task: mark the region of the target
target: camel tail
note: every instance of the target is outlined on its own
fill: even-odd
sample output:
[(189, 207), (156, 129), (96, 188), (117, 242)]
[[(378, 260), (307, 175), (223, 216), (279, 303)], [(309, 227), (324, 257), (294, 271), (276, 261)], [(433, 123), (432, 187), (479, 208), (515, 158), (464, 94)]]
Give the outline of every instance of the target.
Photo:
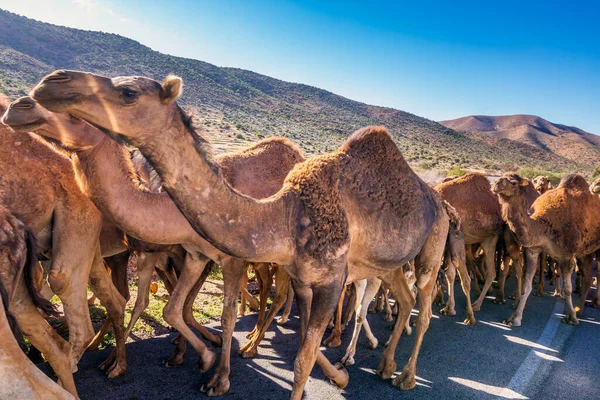
[(37, 255), (37, 241), (35, 236), (29, 228), (26, 228), (25, 238), (27, 250), (27, 253), (25, 263), (23, 270), (23, 277), (29, 294), (36, 307), (40, 309), (48, 315), (58, 316), (59, 314), (55, 307), (52, 303), (41, 296), (38, 291), (35, 284), (33, 271), (37, 266), (38, 262)]
[(450, 220), (450, 226), (452, 230), (459, 231), (461, 228), (461, 220), (459, 216), (454, 207), (450, 205), (447, 201), (443, 201), (443, 206)]

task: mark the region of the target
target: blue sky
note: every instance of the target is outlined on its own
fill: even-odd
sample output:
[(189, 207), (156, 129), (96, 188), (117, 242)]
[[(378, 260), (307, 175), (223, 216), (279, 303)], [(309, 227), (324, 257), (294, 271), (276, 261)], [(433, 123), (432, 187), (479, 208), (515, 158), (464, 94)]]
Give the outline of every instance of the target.
[(33, 18), (66, 26), (117, 33), (135, 39), (161, 52), (203, 60), (217, 65), (243, 68), (285, 80), (310, 84), (359, 101), (401, 109), (435, 120), (449, 119), (474, 114), (502, 115), (522, 113), (539, 115), (553, 122), (576, 126), (600, 135), (600, 2), (588, 1), (418, 1), (247, 1), (72, 0), (28, 1), (0, 0), (0, 7)]

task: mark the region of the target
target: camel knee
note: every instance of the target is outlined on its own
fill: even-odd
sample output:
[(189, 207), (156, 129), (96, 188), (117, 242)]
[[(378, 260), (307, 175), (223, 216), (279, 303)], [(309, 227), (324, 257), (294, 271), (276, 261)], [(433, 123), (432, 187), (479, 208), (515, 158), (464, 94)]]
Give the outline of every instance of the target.
[(171, 326), (172, 326), (176, 327), (181, 320), (182, 316), (182, 314), (172, 306), (171, 307), (169, 303), (167, 303), (163, 309), (163, 319)]

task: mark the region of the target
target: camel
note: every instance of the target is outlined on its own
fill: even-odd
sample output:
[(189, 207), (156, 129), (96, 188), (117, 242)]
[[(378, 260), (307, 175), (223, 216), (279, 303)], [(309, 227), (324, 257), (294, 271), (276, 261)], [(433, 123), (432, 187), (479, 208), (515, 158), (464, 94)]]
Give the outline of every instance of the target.
[[(497, 194), (502, 207), (503, 218), (508, 224), (525, 250), (526, 256), (526, 270), (523, 294), (516, 310), (505, 322), (513, 326), (520, 326), (527, 299), (532, 289), (532, 281), (539, 264), (539, 255), (542, 250), (556, 261), (564, 279), (563, 286), (563, 296), (565, 300), (565, 323), (577, 325), (578, 321), (571, 297), (572, 291), (571, 275), (574, 269), (574, 258), (580, 258), (590, 265), (582, 268), (582, 271), (591, 271), (591, 255), (600, 247), (600, 199), (589, 192), (587, 183), (581, 175), (574, 174), (564, 177), (558, 187), (541, 195), (528, 210), (524, 193), (524, 187), (529, 186), (529, 182), (514, 173), (508, 173), (494, 182), (493, 191)], [(586, 276), (586, 286), (591, 286), (591, 276)]]
[[(210, 369), (217, 356), (186, 326), (194, 323), (184, 311), (199, 289), (197, 284), (209, 260), (217, 262), (223, 267), (225, 299), (222, 317), (223, 339), (217, 337), (207, 338), (214, 344), (224, 346), (218, 369), (202, 389), (213, 395), (226, 393), (230, 386), (229, 378), (231, 342), (236, 316), (236, 305), (241, 281), (248, 265), (243, 259), (231, 257), (215, 248), (195, 232), (166, 193), (156, 193), (145, 191), (137, 181), (132, 165), (128, 149), (106, 137), (96, 128), (67, 114), (51, 113), (45, 110), (28, 97), (14, 101), (4, 118), (6, 124), (8, 117), (41, 121), (35, 132), (59, 143), (65, 148), (73, 152), (76, 176), (85, 192), (111, 221), (130, 236), (150, 243), (163, 244), (181, 244), (187, 251), (185, 263), (174, 291), (163, 312), (165, 320), (179, 331), (185, 340), (179, 340), (176, 354), (166, 362), (166, 367), (182, 364), (186, 343), (190, 342), (200, 357), (200, 368), (203, 373)], [(277, 192), (281, 187), (286, 175), (293, 165), (302, 160), (302, 154), (298, 147), (287, 139), (279, 138), (268, 138), (241, 152), (221, 155), (219, 159), (222, 166), (221, 171), (231, 185), (241, 192), (261, 198)], [(204, 329), (198, 323), (196, 329)]]
[[(35, 307), (51, 312), (51, 304), (40, 297), (36, 292), (33, 270), (38, 267), (35, 251), (35, 240), (30, 230), (4, 208), (0, 206), (0, 335), (3, 339), (0, 349), (0, 398), (65, 400), (74, 398), (71, 394), (54, 382), (38, 369), (25, 355), (15, 339), (17, 320), (24, 321), (23, 325), (19, 325), (20, 329), (26, 332), (29, 327), (25, 314), (41, 320), (47, 326), (46, 331), (49, 335), (58, 335), (47, 325)], [(9, 311), (9, 307), (14, 312), (20, 313), (16, 321)], [(36, 343), (39, 338), (29, 336)]]
[[(600, 308), (600, 276), (597, 272), (597, 289), (595, 298), (593, 299), (591, 304), (593, 307)], [(595, 180), (590, 184), (589, 189), (591, 193), (595, 195), (599, 195), (600, 193), (600, 178)], [(597, 255), (598, 257), (598, 252)]]
[(415, 302), (401, 267), (410, 260), (415, 259), (419, 309), (414, 347), (409, 361), (392, 383), (403, 389), (415, 388), (416, 365), (424, 334), (431, 318), (431, 295), (440, 265), (448, 232), (449, 219), (436, 193), (411, 170), (386, 129), (382, 127), (366, 127), (355, 132), (339, 150), (297, 164), (286, 178), (283, 186), (276, 194), (261, 200), (245, 196), (232, 188), (223, 177), (222, 167), (211, 157), (212, 149), (176, 102), (182, 91), (182, 78), (169, 75), (162, 84), (145, 77), (120, 77), (112, 79), (88, 73), (59, 70), (45, 77), (34, 89), (33, 97), (49, 111), (70, 113), (102, 128), (104, 133), (139, 148), (163, 179), (164, 188), (196, 232), (224, 253), (255, 262), (274, 262), (284, 266), (292, 279), (301, 321), (300, 346), (294, 365), (294, 381), (291, 398), (300, 399), (310, 372), (316, 361), (332, 381), (342, 387), (348, 383), (348, 375), (342, 365), (333, 366), (319, 350), (320, 341), (346, 280), (350, 282), (384, 274), (391, 277), (388, 283), (401, 307), (395, 328), (377, 371), (382, 378), (390, 379), (396, 368), (394, 355), (403, 324)]
[[(75, 181), (71, 163), (66, 156), (28, 135), (18, 134), (0, 125), (0, 143), (4, 150), (0, 156), (0, 170), (4, 171), (0, 176), (0, 203), (13, 214), (18, 216), (23, 223), (30, 227), (38, 240), (39, 256), (52, 259), (48, 279), (52, 289), (62, 300), (70, 334), (69, 338), (70, 350), (60, 351), (50, 351), (48, 359), (64, 388), (73, 395), (77, 396), (71, 373), (94, 335), (87, 306), (86, 289), (88, 282), (108, 311), (109, 317), (114, 321), (122, 321), (125, 302), (112, 283), (104, 267), (100, 252), (100, 242), (105, 243), (106, 256), (123, 251), (125, 246), (113, 237), (119, 237), (114, 228), (104, 230), (102, 216), (91, 202), (79, 189)], [(124, 343), (117, 333), (119, 360), (124, 360)], [(127, 368), (124, 362), (114, 372), (114, 376), (124, 373)], [(62, 344), (54, 342), (53, 346), (64, 350)], [(4, 110), (4, 105), (0, 105), (0, 109)], [(15, 163), (16, 158), (22, 162)]]
[[(496, 276), (495, 258), (496, 246), (504, 225), (501, 217), (500, 206), (496, 197), (490, 190), (490, 183), (483, 174), (471, 172), (463, 176), (438, 185), (434, 188), (442, 198), (455, 208), (460, 218), (464, 235), (464, 241), (467, 246), (479, 243), (484, 252), (486, 277), (485, 284), (477, 300), (472, 304), (473, 311), (479, 311), (486, 296)], [(448, 289), (449, 297), (453, 299), (454, 285), (451, 274), (448, 278)], [(453, 315), (453, 303), (451, 308), (448, 304), (441, 312)]]
[(541, 176), (536, 176), (532, 181), (533, 186), (535, 190), (539, 192), (540, 195), (543, 194), (549, 190), (553, 189), (553, 186), (548, 177), (549, 176), (545, 176), (539, 175)]

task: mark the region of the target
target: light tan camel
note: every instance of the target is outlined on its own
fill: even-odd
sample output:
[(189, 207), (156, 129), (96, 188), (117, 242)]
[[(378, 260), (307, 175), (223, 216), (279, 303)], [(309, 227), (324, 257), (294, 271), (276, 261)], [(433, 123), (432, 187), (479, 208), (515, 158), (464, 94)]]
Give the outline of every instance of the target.
[[(103, 218), (90, 200), (80, 191), (75, 181), (71, 163), (67, 157), (28, 135), (18, 134), (0, 125), (0, 144), (3, 149), (0, 155), (0, 169), (6, 173), (0, 174), (0, 203), (32, 229), (38, 240), (40, 257), (51, 257), (51, 266), (48, 276), (52, 289), (62, 300), (69, 330), (69, 343), (72, 350), (61, 353), (55, 351), (48, 359), (64, 387), (76, 397), (76, 392), (71, 375), (86, 347), (94, 335), (87, 306), (86, 289), (88, 282), (108, 311), (109, 318), (122, 324), (125, 302), (112, 283), (104, 267), (100, 251), (100, 242), (111, 229), (102, 229)], [(122, 243), (113, 243), (111, 233), (105, 247), (108, 252), (122, 252), (125, 248)], [(120, 359), (124, 360), (125, 354), (124, 340), (119, 337), (117, 349)], [(126, 371), (125, 360), (114, 372), (113, 377)]]
[[(0, 349), (0, 399), (10, 399), (65, 400), (75, 398), (54, 382), (38, 369), (25, 355), (15, 339), (16, 327), (16, 321), (9, 312), (9, 304), (12, 312), (25, 313), (29, 315), (37, 314), (36, 318), (45, 324), (49, 335), (57, 335), (48, 325), (37, 311), (36, 306), (49, 311), (50, 304), (42, 300), (38, 293), (29, 293), (36, 290), (31, 269), (38, 267), (36, 259), (34, 238), (32, 233), (24, 225), (5, 209), (0, 206), (0, 335), (2, 342)], [(22, 331), (27, 332), (28, 325), (25, 321), (20, 327)], [(31, 341), (38, 343), (39, 338), (29, 335)], [(30, 320), (23, 315), (19, 315), (19, 320), (24, 321)], [(41, 342), (47, 342), (46, 338), (41, 338)], [(6, 282), (6, 278), (14, 278)], [(8, 289), (3, 283), (8, 283)]]
[[(600, 308), (600, 275), (598, 272), (597, 275), (597, 289), (595, 298), (593, 299), (591, 304), (593, 307)], [(590, 192), (595, 195), (600, 195), (600, 179), (595, 179), (592, 183), (589, 188)], [(597, 252), (597, 256), (598, 258), (598, 254)]]
[[(564, 323), (578, 324), (576, 311), (573, 307), (571, 295), (572, 291), (571, 275), (574, 268), (574, 257), (585, 258), (591, 272), (591, 254), (600, 247), (600, 199), (589, 192), (587, 183), (582, 176), (573, 174), (565, 177), (557, 188), (547, 192), (539, 197), (528, 212), (523, 187), (529, 185), (528, 181), (513, 173), (508, 173), (494, 182), (493, 191), (498, 194), (502, 209), (503, 217), (515, 233), (518, 240), (526, 250), (526, 260), (527, 264), (523, 295), (515, 312), (506, 322), (510, 325), (517, 326), (521, 325), (523, 313), (527, 299), (532, 289), (532, 281), (539, 264), (539, 255), (543, 250), (557, 262), (564, 278), (563, 287), (563, 296), (565, 300), (565, 312)], [(581, 269), (586, 272), (588, 267)], [(591, 285), (591, 275), (588, 283)]]
[(548, 177), (549, 176), (541, 176), (541, 175), (535, 177), (532, 182), (533, 184), (534, 189), (540, 193), (538, 194), (543, 194), (549, 190), (553, 189), (553, 186)]
[[(496, 272), (495, 260), (496, 246), (504, 225), (501, 217), (500, 206), (496, 197), (490, 188), (490, 183), (483, 174), (470, 172), (463, 176), (441, 184), (435, 187), (441, 198), (454, 207), (460, 218), (464, 235), (464, 241), (467, 246), (479, 243), (484, 252), (486, 276), (485, 284), (478, 298), (472, 305), (474, 311), (479, 311), (486, 296), (495, 278)], [(448, 279), (448, 287), (449, 297), (453, 298), (454, 282)], [(452, 315), (453, 310), (449, 303), (442, 312)]]
[[(219, 366), (213, 376), (203, 388), (211, 394), (223, 394), (229, 390), (229, 382), (231, 339), (236, 318), (236, 305), (241, 281), (247, 267), (244, 260), (228, 256), (211, 245), (194, 231), (167, 194), (143, 191), (136, 179), (127, 148), (107, 138), (97, 129), (82, 121), (64, 114), (53, 114), (38, 106), (35, 112), (41, 115), (44, 127), (36, 130), (37, 133), (60, 142), (63, 147), (75, 151), (74, 164), (80, 184), (99, 209), (128, 235), (150, 243), (167, 244), (182, 244), (187, 252), (186, 261), (177, 285), (163, 312), (166, 321), (177, 330), (194, 348), (201, 358), (200, 367), (202, 372), (206, 372), (214, 363), (216, 356), (191, 330), (187, 325), (195, 321), (186, 320), (186, 304), (190, 304), (190, 294), (200, 289), (197, 284), (210, 258), (223, 267), (225, 295), (222, 319), (223, 335), (223, 351)], [(302, 157), (299, 148), (288, 140), (280, 138), (268, 138), (242, 152), (220, 155), (223, 176), (241, 192), (261, 198), (277, 192), (281, 187), (287, 173)], [(179, 340), (176, 353), (166, 364), (172, 366), (181, 364), (186, 341)], [(19, 102), (28, 103), (27, 97), (13, 103), (7, 113), (16, 116), (20, 109), (31, 115), (37, 104), (29, 100), (34, 105), (27, 110), (19, 106)], [(220, 339), (215, 337), (212, 343), (219, 343)]]
[(408, 166), (388, 132), (383, 127), (368, 127), (355, 132), (339, 150), (298, 164), (287, 177), (283, 187), (278, 193), (264, 200), (258, 200), (239, 194), (224, 180), (221, 166), (211, 158), (211, 146), (199, 134), (175, 100), (181, 94), (182, 79), (170, 76), (162, 84), (144, 77), (121, 77), (112, 79), (91, 74), (71, 71), (56, 71), (43, 79), (33, 92), (36, 100), (51, 111), (71, 113), (103, 128), (108, 135), (122, 139), (139, 148), (163, 179), (165, 189), (196, 231), (225, 253), (256, 262), (273, 262), (283, 265), (292, 278), (301, 320), (300, 347), (295, 363), (292, 399), (300, 399), (307, 380), (316, 360), (331, 380), (344, 387), (349, 376), (341, 365), (333, 366), (319, 350), (320, 341), (347, 277), (349, 282), (383, 274), (392, 275), (390, 287), (400, 305), (400, 311), (391, 341), (377, 370), (385, 378), (391, 378), (395, 371), (394, 354), (401, 331), (415, 300), (405, 280), (393, 276), (403, 274), (402, 265), (415, 258), (419, 308), (415, 342), (411, 358), (393, 384), (404, 389), (415, 388), (416, 361), (431, 315), (431, 294), (439, 268), (448, 232), (448, 217), (437, 195)]

